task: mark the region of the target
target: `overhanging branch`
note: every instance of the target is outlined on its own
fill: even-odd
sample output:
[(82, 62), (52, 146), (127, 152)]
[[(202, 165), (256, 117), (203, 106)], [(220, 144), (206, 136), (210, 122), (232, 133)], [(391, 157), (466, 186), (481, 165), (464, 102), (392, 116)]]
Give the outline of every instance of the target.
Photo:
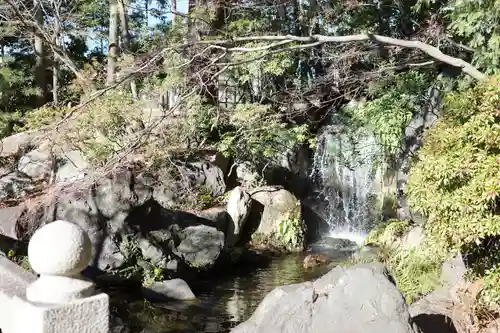
[[(293, 35), (263, 36), (236, 37), (229, 40), (211, 40), (197, 41), (196, 44), (207, 44), (216, 46), (230, 52), (252, 52), (272, 49), (273, 52), (288, 51), (290, 48), (275, 49), (274, 46), (281, 46), (292, 42), (307, 43), (314, 46), (319, 44), (328, 43), (343, 43), (369, 41), (373, 41), (384, 44), (409, 48), (417, 49), (425, 53), (436, 60), (454, 67), (460, 68), (463, 72), (477, 80), (484, 80), (488, 77), (471, 64), (461, 59), (444, 54), (438, 48), (420, 41), (412, 40), (404, 40), (385, 36), (369, 34), (358, 34), (354, 35), (338, 36), (315, 35), (302, 37)], [(276, 42), (267, 47), (245, 48), (247, 47), (230, 47), (224, 45), (233, 45), (237, 43), (251, 42), (252, 41), (263, 41)]]

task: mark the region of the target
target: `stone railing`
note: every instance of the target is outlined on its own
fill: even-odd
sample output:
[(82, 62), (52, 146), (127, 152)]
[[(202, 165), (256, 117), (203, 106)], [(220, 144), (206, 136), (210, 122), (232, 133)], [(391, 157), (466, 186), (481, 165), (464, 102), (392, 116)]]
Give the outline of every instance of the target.
[(107, 294), (95, 292), (93, 283), (82, 277), (81, 273), (88, 265), (91, 259), (91, 242), (87, 234), (79, 227), (72, 223), (64, 221), (56, 221), (46, 225), (35, 232), (28, 246), (28, 260), (33, 270), (39, 274), (39, 278), (0, 255), (0, 327), (1, 333), (109, 333), (109, 299)]

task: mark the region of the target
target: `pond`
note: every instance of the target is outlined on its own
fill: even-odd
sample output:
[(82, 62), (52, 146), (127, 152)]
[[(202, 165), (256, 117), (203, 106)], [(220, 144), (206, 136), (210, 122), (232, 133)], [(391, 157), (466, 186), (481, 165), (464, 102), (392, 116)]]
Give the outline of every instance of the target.
[[(149, 333), (226, 333), (243, 321), (248, 319), (265, 296), (277, 286), (302, 282), (316, 279), (332, 268), (335, 264), (326, 265), (307, 270), (303, 266), (303, 260), (306, 254), (302, 253), (270, 258), (265, 265), (247, 264), (241, 264), (235, 267), (230, 267), (216, 276), (212, 276), (208, 279), (189, 283), (198, 300), (193, 302), (173, 302), (152, 304), (139, 297), (114, 297), (112, 293), (112, 310), (118, 317), (112, 332)], [(338, 251), (334, 259), (337, 263), (347, 257), (350, 252), (346, 251)], [(126, 326), (126, 331), (122, 329), (121, 325)]]

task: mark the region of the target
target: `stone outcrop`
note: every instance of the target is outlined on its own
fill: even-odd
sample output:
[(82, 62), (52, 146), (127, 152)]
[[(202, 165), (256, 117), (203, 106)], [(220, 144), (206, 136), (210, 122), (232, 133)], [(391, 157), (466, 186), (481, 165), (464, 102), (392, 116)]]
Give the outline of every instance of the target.
[[(265, 186), (257, 189), (251, 192), (251, 199), (258, 203), (262, 210), (259, 215), (259, 222), (255, 228), (253, 242), (259, 244), (266, 244), (292, 251), (299, 251), (304, 250), (306, 234), (306, 226), (302, 216), (301, 203), (292, 193), (280, 187), (272, 186)], [(294, 240), (289, 238), (294, 236)]]
[(373, 263), (354, 266), (350, 268), (337, 267), (316, 281), (278, 287), (265, 297), (253, 314), (250, 319), (233, 329), (231, 333), (282, 333), (286, 332), (301, 333), (328, 333), (333, 331), (340, 333), (421, 333), (411, 318), (405, 300), (382, 264)]
[(28, 239), (33, 232), (41, 226), (56, 220), (66, 220), (78, 224), (88, 233), (92, 241), (93, 255), (91, 266), (102, 272), (117, 273), (139, 259), (166, 270), (171, 270), (173, 275), (184, 269), (207, 269), (214, 265), (224, 245), (226, 227), (190, 213), (172, 210), (164, 207), (154, 199), (155, 187), (143, 182), (141, 175), (136, 176), (134, 171), (124, 167), (115, 171), (107, 177), (91, 181), (74, 182), (63, 186), (54, 186), (49, 193), (45, 193), (30, 201), (14, 206), (0, 209), (0, 216), (4, 217), (1, 225), (7, 235), (19, 239)]

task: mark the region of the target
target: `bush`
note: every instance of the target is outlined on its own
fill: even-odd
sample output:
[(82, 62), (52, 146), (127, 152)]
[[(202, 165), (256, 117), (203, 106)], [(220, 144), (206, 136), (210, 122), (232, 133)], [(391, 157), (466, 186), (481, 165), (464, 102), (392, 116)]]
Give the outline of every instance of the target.
[(467, 252), (481, 244), (486, 238), (500, 235), (500, 198), (500, 83), (496, 77), (487, 82), (470, 89), (463, 89), (447, 96), (442, 118), (425, 134), (425, 143), (420, 151), (419, 160), (413, 167), (410, 176), (408, 187), (409, 203), (417, 211), (429, 217), (426, 225), (427, 233), (436, 245), (451, 250), (461, 250)]
[(427, 216), (426, 232), (430, 246), (449, 254), (459, 251), (472, 256), (470, 277), (474, 279), (484, 278), (484, 288), (478, 300), (478, 308), (491, 307), (500, 300), (500, 287), (498, 283), (500, 268), (499, 243), (500, 235), (500, 82), (498, 77), (492, 77), (487, 82), (481, 83), (474, 87), (465, 87), (447, 95), (445, 99), (443, 114), (434, 127), (426, 132), (424, 144), (419, 155), (419, 159), (413, 167), (409, 178), (408, 189), (409, 202), (413, 209)]

